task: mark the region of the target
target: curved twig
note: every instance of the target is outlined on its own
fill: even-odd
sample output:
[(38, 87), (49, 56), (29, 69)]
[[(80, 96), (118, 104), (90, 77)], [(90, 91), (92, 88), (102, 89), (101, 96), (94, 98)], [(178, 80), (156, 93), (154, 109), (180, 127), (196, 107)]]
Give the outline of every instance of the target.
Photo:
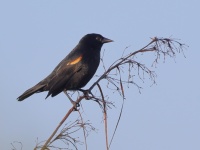
[(108, 139), (108, 128), (107, 117), (106, 102), (105, 101), (103, 92), (101, 87), (99, 83), (97, 85), (101, 94), (101, 95), (103, 102), (103, 106), (104, 120), (105, 129), (106, 143), (106, 149), (109, 150)]

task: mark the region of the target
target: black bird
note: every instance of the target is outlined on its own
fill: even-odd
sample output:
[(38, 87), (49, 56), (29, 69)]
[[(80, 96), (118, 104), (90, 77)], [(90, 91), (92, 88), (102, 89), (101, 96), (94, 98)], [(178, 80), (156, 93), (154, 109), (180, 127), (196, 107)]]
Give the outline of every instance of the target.
[(53, 97), (66, 90), (78, 90), (85, 86), (88, 83), (95, 73), (99, 65), (100, 61), (100, 52), (101, 48), (104, 43), (112, 42), (113, 41), (107, 38), (106, 38), (99, 34), (93, 34), (88, 34), (83, 37), (79, 42), (77, 46), (61, 61), (52, 72), (51, 74), (37, 84), (31, 88), (27, 90), (21, 95), (17, 98), (18, 101), (22, 101), (33, 94), (45, 91), (48, 91), (46, 98), (51, 95)]

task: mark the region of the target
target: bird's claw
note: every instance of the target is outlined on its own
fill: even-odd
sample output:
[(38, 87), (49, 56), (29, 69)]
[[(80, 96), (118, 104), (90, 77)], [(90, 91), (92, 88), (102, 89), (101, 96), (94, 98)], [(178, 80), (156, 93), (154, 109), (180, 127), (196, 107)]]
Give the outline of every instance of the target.
[(92, 94), (90, 90), (87, 90), (79, 89), (79, 91), (83, 92), (84, 95), (86, 100), (89, 100), (90, 98), (89, 94)]
[(74, 107), (74, 111), (78, 111), (78, 109), (76, 108), (80, 107), (80, 104), (76, 102), (71, 100), (71, 102)]

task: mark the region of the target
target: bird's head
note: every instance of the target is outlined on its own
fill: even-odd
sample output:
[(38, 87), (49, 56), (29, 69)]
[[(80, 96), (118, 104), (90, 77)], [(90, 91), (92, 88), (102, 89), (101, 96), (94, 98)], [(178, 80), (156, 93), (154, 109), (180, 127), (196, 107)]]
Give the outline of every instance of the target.
[(79, 43), (86, 45), (93, 48), (101, 48), (104, 43), (114, 42), (112, 41), (114, 40), (111, 40), (102, 36), (103, 35), (93, 33), (92, 34), (88, 34), (83, 37), (80, 41)]

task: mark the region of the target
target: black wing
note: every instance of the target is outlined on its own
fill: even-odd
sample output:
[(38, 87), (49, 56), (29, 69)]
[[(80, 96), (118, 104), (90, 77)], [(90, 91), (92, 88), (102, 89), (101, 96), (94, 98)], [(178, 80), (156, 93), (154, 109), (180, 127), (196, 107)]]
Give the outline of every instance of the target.
[(83, 55), (80, 55), (69, 59), (69, 57), (67, 57), (54, 69), (52, 78), (50, 80), (47, 85), (49, 90), (48, 94), (46, 98), (51, 95), (52, 97), (58, 94), (64, 90), (67, 84), (77, 72), (79, 72), (82, 68), (81, 62), (82, 56)]

